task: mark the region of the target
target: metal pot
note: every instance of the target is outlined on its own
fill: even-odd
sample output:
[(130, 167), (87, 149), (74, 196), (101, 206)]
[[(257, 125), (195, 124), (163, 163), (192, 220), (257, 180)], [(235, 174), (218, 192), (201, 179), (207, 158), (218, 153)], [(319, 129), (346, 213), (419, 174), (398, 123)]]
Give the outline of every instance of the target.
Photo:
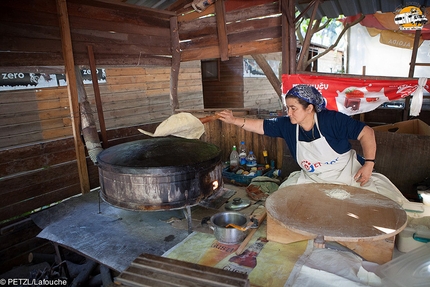
[(233, 224), (247, 229), (249, 218), (241, 213), (237, 212), (223, 212), (213, 215), (210, 219), (210, 228), (214, 231), (214, 235), (217, 240), (221, 243), (226, 244), (235, 244), (239, 243), (243, 241), (247, 234), (247, 230), (243, 231), (233, 227), (225, 227), (229, 224)]

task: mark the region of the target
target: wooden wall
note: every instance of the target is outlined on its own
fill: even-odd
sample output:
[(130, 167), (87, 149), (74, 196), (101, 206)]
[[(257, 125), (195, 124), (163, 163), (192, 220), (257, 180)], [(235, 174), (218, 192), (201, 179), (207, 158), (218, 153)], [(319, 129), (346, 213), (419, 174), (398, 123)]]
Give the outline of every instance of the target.
[[(128, 68), (106, 68), (106, 83), (99, 84), (104, 115), (107, 129), (112, 129), (123, 127), (160, 122), (172, 114), (170, 103), (170, 68), (164, 67), (132, 67)], [(64, 138), (72, 135), (68, 96), (66, 87), (6, 91), (0, 92), (0, 148), (11, 147), (26, 144)], [(200, 61), (193, 61), (181, 64), (178, 86), (178, 96), (181, 108), (194, 109), (203, 108), (203, 101), (201, 80)], [(93, 85), (85, 85), (86, 94), (93, 110), (96, 121), (98, 122), (97, 110), (95, 104)]]
[[(0, 194), (4, 199), (0, 204), (0, 221), (13, 217), (56, 202), (80, 192), (75, 150), (73, 142), (67, 92), (65, 87), (0, 92)], [(170, 68), (160, 67), (137, 67), (133, 68), (114, 68), (106, 69), (106, 83), (100, 85), (102, 104), (110, 144), (130, 140), (142, 135), (137, 130), (138, 126), (154, 132), (157, 124), (170, 116), (172, 112), (170, 105)], [(200, 61), (184, 63), (180, 68), (178, 94), (182, 107), (190, 109), (203, 108), (201, 81)], [(97, 170), (91, 160), (87, 159), (90, 176), (90, 184), (92, 188), (99, 186)], [(85, 88), (97, 122), (94, 93), (91, 85), (86, 85)]]
[[(283, 103), (282, 103), (273, 87), (270, 83), (266, 76), (261, 77), (243, 77), (244, 85), (244, 108), (256, 108), (259, 110), (264, 110), (272, 112), (279, 110), (282, 110)], [(279, 68), (281, 61), (282, 53), (271, 53), (263, 55), (268, 62), (272, 61), (279, 62)], [(275, 74), (278, 74), (281, 83), (281, 70), (274, 70)], [(245, 59), (253, 60), (251, 56), (244, 56)]]
[[(75, 64), (80, 65), (88, 65), (88, 45), (92, 45), (98, 64), (106, 65), (156, 65), (171, 66), (171, 60), (165, 55), (171, 55), (170, 26), (170, 19), (176, 13), (152, 9), (144, 9), (132, 8), (125, 5), (92, 1), (67, 0), (67, 10)], [(0, 52), (8, 51), (7, 55), (3, 56), (0, 66), (63, 66), (62, 45), (59, 26), (59, 17), (55, 0), (22, 0), (18, 1), (0, 1), (0, 29), (2, 36), (0, 43)]]
[(17, 220), (3, 224), (0, 223), (0, 275), (10, 270), (14, 267), (21, 266), (29, 263), (28, 258), (30, 253), (53, 254), (54, 252), (54, 247), (48, 240), (35, 237), (40, 233), (41, 229), (29, 218)]
[(264, 163), (263, 150), (267, 150), (269, 161), (274, 160), (277, 168), (282, 168), (282, 161), (284, 150), (284, 140), (277, 138), (273, 138), (246, 131), (237, 126), (226, 124), (220, 121), (214, 121), (205, 124), (205, 133), (202, 137), (202, 140), (208, 142), (212, 143), (220, 147), (223, 161), (229, 161), (229, 157), (233, 145), (239, 146), (241, 141), (245, 141), (248, 151), (252, 149), (257, 158), (257, 162), (262, 164)]
[[(415, 184), (421, 182), (430, 177), (430, 136), (411, 134), (402, 134), (385, 131), (375, 131), (377, 149), (375, 167), (375, 171), (385, 175), (403, 194), (407, 198), (412, 201), (420, 201), (417, 192)], [(362, 150), (358, 141), (352, 141), (353, 147), (358, 153), (362, 154)]]
[(243, 72), (243, 57), (233, 57), (226, 61), (219, 61), (219, 79), (209, 80), (203, 80), (204, 108), (244, 108), (244, 95)]

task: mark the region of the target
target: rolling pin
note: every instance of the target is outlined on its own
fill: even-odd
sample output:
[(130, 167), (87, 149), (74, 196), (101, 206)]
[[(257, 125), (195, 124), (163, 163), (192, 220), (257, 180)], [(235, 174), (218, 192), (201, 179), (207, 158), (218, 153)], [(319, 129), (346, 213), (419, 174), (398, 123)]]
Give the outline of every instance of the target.
[[(235, 253), (238, 255), (239, 255), (242, 253), (249, 242), (266, 217), (267, 215), (266, 209), (264, 208), (265, 207), (261, 208), (261, 213), (255, 216), (258, 221), (258, 228), (251, 229), (251, 230), (243, 241), (238, 248)], [(259, 207), (257, 210), (260, 209)]]
[(219, 117), (219, 115), (209, 115), (211, 116), (202, 117), (204, 118), (199, 118), (200, 121), (204, 124), (208, 122), (210, 122), (218, 119)]

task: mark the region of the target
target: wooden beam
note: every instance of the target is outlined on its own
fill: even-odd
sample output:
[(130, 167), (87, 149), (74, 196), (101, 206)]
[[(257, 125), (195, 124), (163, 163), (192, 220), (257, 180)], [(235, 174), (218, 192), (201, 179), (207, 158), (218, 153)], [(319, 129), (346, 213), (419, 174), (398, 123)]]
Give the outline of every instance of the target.
[(68, 17), (66, 0), (56, 0), (62, 43), (63, 56), (65, 65), (68, 94), (74, 141), (80, 183), (81, 193), (86, 193), (90, 191), (90, 186), (86, 161), (84, 145), (81, 138), (80, 127), (80, 115), (78, 98), (77, 83), (75, 71), (75, 66), (74, 62), (70, 28)]
[(181, 59), (180, 46), (179, 40), (178, 25), (178, 17), (171, 17), (170, 20), (171, 42), (172, 58), (171, 72), (170, 81), (170, 100), (172, 111), (172, 113), (175, 113), (175, 110), (179, 108), (179, 104), (177, 91), (178, 87), (179, 72)]
[[(416, 30), (415, 33), (413, 50), (412, 52), (410, 64), (409, 75), (408, 73), (409, 78), (413, 78), (414, 73), (416, 64), (416, 60), (421, 34), (421, 30)], [(411, 102), (410, 96), (409, 96), (405, 98), (405, 107), (403, 111), (403, 120), (407, 120), (409, 118), (410, 104), (410, 100)]]
[(294, 22), (293, 21), (295, 14), (295, 4), (294, 0), (289, 0), (288, 3), (288, 13), (287, 15), (289, 23), (289, 29), (287, 32), (289, 36), (289, 55), (290, 59), (289, 60), (290, 64), (289, 69), (290, 74), (295, 74), (297, 69), (297, 62), (296, 64), (297, 49), (296, 30)]
[(251, 55), (263, 71), (265, 74), (267, 78), (273, 87), (278, 96), (282, 103), (283, 101), (281, 89), (281, 83), (272, 69), (265, 58), (261, 55), (260, 54), (256, 55)]
[(295, 25), (294, 20), (295, 8), (295, 4), (293, 0), (280, 0), (280, 10), (282, 13), (282, 74), (296, 74), (296, 56), (297, 44), (295, 34)]
[(102, 103), (100, 95), (100, 91), (98, 83), (97, 72), (94, 55), (93, 47), (90, 45), (87, 46), (88, 50), (89, 62), (91, 73), (92, 81), (97, 112), (99, 121), (102, 140), (102, 147), (107, 149), (108, 145), (108, 141), (105, 122), (103, 111)]
[(225, 12), (225, 7), (224, 0), (218, 0), (215, 4), (216, 17), (217, 23), (218, 41), (219, 43), (220, 57), (222, 61), (225, 61), (229, 59), (228, 54), (228, 41), (226, 29)]

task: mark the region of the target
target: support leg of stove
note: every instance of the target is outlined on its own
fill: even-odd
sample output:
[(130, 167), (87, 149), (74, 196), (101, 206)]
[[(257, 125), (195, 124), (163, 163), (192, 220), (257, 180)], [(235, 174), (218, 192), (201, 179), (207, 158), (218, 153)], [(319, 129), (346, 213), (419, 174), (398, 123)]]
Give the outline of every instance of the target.
[(191, 207), (187, 205), (185, 209), (183, 209), (183, 212), (187, 220), (188, 226), (188, 233), (191, 234), (193, 232), (192, 227), (191, 209)]

